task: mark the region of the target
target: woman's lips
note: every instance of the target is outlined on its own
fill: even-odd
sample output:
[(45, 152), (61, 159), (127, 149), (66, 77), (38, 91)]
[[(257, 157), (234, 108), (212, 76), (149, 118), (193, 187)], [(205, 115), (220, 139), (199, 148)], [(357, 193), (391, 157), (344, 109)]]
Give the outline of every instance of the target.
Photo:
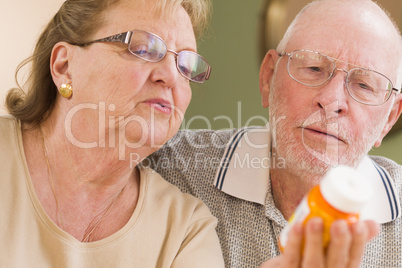
[(151, 108), (152, 108), (160, 112), (167, 114), (171, 114), (172, 110), (172, 106), (170, 102), (163, 99), (157, 98), (153, 99), (149, 99), (144, 102), (145, 103), (151, 106)]

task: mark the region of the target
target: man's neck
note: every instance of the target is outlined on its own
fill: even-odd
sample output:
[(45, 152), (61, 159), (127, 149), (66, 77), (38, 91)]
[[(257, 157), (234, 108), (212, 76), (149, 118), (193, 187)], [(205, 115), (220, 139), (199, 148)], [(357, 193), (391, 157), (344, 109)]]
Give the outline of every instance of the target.
[(304, 176), (296, 175), (287, 169), (275, 168), (271, 170), (270, 179), (271, 177), (271, 189), (275, 203), (275, 205), (283, 215), (287, 221), (293, 213), (300, 202), (303, 198), (313, 187), (319, 183), (321, 177), (317, 178), (311, 177), (314, 175), (308, 174)]

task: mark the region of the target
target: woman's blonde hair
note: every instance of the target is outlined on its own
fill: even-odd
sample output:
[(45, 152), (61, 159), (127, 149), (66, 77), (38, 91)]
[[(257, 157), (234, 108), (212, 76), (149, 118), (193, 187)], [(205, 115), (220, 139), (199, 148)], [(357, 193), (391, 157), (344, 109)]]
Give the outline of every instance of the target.
[[(17, 77), (20, 70), (30, 62), (31, 65), (26, 85), (28, 89), (26, 94), (21, 87), (11, 89), (8, 93), (6, 99), (6, 105), (8, 112), (16, 118), (22, 121), (31, 123), (36, 126), (43, 122), (53, 109), (57, 94), (57, 88), (53, 81), (50, 70), (50, 59), (52, 50), (55, 44), (62, 41), (73, 44), (87, 42), (90, 37), (103, 25), (103, 15), (111, 7), (123, 1), (137, 1), (138, 3), (149, 0), (66, 0), (59, 10), (47, 25), (41, 34), (37, 42), (32, 56), (22, 62), (17, 68), (15, 76), (18, 85), (19, 85)], [(195, 34), (198, 38), (206, 27), (210, 14), (210, 0), (155, 0), (156, 3), (155, 7), (158, 12), (168, 14), (181, 6), (187, 11), (191, 20)]]

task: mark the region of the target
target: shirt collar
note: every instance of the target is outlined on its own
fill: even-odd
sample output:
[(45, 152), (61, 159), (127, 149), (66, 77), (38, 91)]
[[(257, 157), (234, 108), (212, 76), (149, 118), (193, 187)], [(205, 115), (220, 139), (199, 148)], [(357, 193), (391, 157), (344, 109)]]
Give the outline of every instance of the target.
[[(268, 124), (266, 128), (244, 128), (235, 133), (227, 145), (219, 168), (216, 174), (214, 183), (217, 188), (226, 193), (237, 198), (265, 205), (266, 197), (270, 183), (269, 170), (271, 157), (270, 142), (271, 138)], [(374, 191), (373, 196), (361, 213), (361, 219), (372, 219), (380, 223), (392, 221), (399, 217), (401, 209), (393, 181), (386, 169), (380, 166), (368, 157), (365, 157), (356, 169), (372, 183)], [(277, 166), (285, 163), (271, 163)]]

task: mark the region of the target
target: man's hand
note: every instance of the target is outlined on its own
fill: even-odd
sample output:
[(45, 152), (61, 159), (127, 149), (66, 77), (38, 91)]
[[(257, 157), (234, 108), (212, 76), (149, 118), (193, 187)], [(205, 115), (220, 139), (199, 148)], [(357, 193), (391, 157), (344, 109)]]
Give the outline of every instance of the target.
[[(336, 221), (332, 224), (330, 229), (331, 235), (331, 240), (327, 249), (325, 251), (322, 245), (322, 239), (323, 221), (319, 218), (313, 218), (307, 222), (305, 227), (300, 224), (295, 224), (290, 233), (284, 253), (282, 255), (262, 263), (261, 268), (280, 267), (285, 268), (289, 267), (296, 268), (302, 267), (305, 268), (315, 267), (320, 268), (352, 268), (359, 267), (366, 243), (376, 236), (379, 231), (379, 225), (373, 221), (364, 221), (356, 223), (350, 226), (343, 220)], [(303, 236), (305, 241), (303, 254), (301, 256), (301, 251)]]

